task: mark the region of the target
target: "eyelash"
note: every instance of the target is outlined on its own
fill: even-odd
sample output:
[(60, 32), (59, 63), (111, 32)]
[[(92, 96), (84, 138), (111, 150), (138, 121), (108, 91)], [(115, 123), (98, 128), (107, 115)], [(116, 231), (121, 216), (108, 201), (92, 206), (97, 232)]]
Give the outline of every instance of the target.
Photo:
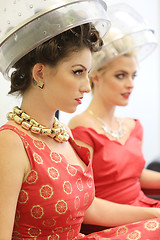
[(73, 71), (74, 74), (78, 76), (82, 75), (83, 71), (82, 69), (78, 70)]
[(119, 79), (123, 79), (125, 74), (122, 73), (120, 74), (115, 75), (116, 78)]
[(137, 76), (137, 74), (134, 74), (133, 77), (134, 80)]
[[(123, 79), (125, 75), (125, 74), (122, 73), (120, 74), (115, 75), (115, 77), (119, 79)], [(134, 74), (132, 77), (133, 81), (137, 76), (137, 74)]]

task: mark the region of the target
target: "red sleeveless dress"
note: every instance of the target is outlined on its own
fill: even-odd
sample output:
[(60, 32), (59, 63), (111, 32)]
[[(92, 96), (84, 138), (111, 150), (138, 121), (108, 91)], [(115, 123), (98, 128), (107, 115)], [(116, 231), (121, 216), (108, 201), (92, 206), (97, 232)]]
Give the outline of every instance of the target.
[(142, 147), (143, 129), (141, 124), (139, 120), (136, 119), (135, 126), (125, 144), (123, 145), (116, 141), (111, 141), (106, 135), (97, 133), (94, 129), (81, 126), (72, 129), (73, 138), (86, 143), (91, 146), (94, 150), (93, 161), (92, 165), (94, 178), (95, 188), (95, 196), (110, 201), (122, 204), (126, 204), (138, 206), (151, 207), (160, 207), (160, 201), (148, 198), (149, 197), (145, 196), (141, 189), (139, 178), (145, 165), (144, 157), (142, 151)]
[(23, 143), (31, 165), (31, 170), (27, 177), (26, 181), (22, 185), (18, 199), (14, 227), (12, 236), (12, 240), (71, 240), (75, 239), (92, 240), (98, 240), (102, 239), (107, 240), (126, 239), (130, 240), (137, 239), (160, 239), (160, 219), (155, 219), (127, 225), (91, 234), (86, 236), (79, 233), (85, 210), (89, 207), (94, 197), (94, 185), (91, 164), (89, 160), (89, 153), (88, 149), (76, 145), (72, 138), (68, 139), (71, 145), (83, 160), (87, 167), (84, 172), (80, 166), (69, 164), (62, 154), (59, 154), (51, 151), (47, 145), (42, 141), (32, 139), (31, 137), (18, 129), (10, 125), (5, 125), (0, 128), (0, 131), (7, 129), (9, 129), (17, 133), (21, 139)]

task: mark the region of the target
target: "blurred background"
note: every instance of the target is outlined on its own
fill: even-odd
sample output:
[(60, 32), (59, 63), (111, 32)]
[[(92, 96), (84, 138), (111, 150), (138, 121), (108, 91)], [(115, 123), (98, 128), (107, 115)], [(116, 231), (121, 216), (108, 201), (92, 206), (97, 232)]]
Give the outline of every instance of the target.
[[(160, 67), (160, 47), (159, 45), (151, 55), (140, 63), (140, 67), (137, 76), (135, 80), (135, 87), (130, 99), (129, 105), (126, 107), (119, 107), (117, 110), (117, 116), (123, 116), (141, 119), (140, 120), (144, 129), (144, 133), (143, 152), (146, 160), (146, 164), (150, 163), (153, 160), (160, 156)], [(153, 29), (155, 30), (155, 35), (158, 41), (158, 43), (160, 46), (160, 1), (158, 0), (105, 0), (108, 6), (115, 3), (126, 3), (133, 7), (144, 18), (146, 23)], [(22, 99), (7, 95), (10, 87), (10, 82), (4, 79), (0, 72), (0, 126), (6, 122), (6, 114), (16, 105), (20, 106), (21, 100)], [(91, 94), (86, 94), (84, 97), (83, 102), (77, 109), (75, 113), (69, 114), (62, 112), (59, 113), (59, 119), (67, 125), (69, 121), (74, 115), (78, 114), (86, 109), (91, 99)]]

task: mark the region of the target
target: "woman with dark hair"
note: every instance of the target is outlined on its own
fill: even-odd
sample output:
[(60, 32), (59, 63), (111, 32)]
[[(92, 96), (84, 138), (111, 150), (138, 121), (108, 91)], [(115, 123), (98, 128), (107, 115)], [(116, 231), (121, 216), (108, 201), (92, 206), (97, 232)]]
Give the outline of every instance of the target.
[[(128, 223), (133, 222), (135, 218), (132, 206), (128, 217), (124, 212), (124, 219), (120, 219), (123, 208), (118, 212), (104, 201), (95, 197), (91, 163), (88, 149), (76, 145), (68, 128), (58, 121), (54, 116), (57, 109), (69, 112), (74, 112), (80, 103), (84, 93), (90, 91), (88, 75), (91, 67), (91, 52), (98, 51), (102, 46), (102, 40), (99, 33), (105, 32), (108, 28), (104, 31), (107, 21), (105, 10), (105, 3), (101, 1), (68, 1), (65, 5), (63, 1), (35, 1), (32, 5), (28, 0), (8, 3), (10, 5), (1, 4), (1, 8), (7, 16), (7, 23), (10, 16), (8, 6), (16, 9), (18, 18), (25, 17), (25, 11), (34, 9), (36, 14), (29, 18), (5, 35), (0, 44), (0, 64), (2, 73), (8, 77), (11, 71), (11, 87), (10, 94), (17, 93), (22, 96), (22, 102), (20, 107), (14, 107), (13, 112), (8, 113), (8, 122), (0, 128), (0, 173), (1, 177), (0, 190), (0, 239), (6, 240), (13, 239), (61, 240), (82, 239), (133, 239), (132, 236), (136, 234), (136, 239), (155, 239), (159, 236), (160, 212), (155, 209), (151, 212), (146, 208), (141, 215), (136, 216), (138, 220), (148, 219), (148, 221), (131, 224), (86, 236), (79, 233), (81, 225), (84, 219), (88, 223), (113, 226), (122, 223)], [(99, 32), (91, 22), (98, 22)], [(41, 3), (43, 11), (39, 11)], [(22, 15), (20, 10), (24, 6)]]

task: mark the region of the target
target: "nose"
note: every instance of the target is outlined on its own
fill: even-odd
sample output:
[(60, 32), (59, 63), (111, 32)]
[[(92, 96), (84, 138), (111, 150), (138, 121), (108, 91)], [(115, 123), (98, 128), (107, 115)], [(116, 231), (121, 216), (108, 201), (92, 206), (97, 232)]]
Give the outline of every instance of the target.
[(89, 93), (91, 91), (91, 87), (90, 82), (88, 75), (87, 75), (82, 82), (80, 90), (82, 93)]
[(127, 88), (132, 89), (134, 88), (134, 82), (132, 77), (128, 77), (127, 84)]

